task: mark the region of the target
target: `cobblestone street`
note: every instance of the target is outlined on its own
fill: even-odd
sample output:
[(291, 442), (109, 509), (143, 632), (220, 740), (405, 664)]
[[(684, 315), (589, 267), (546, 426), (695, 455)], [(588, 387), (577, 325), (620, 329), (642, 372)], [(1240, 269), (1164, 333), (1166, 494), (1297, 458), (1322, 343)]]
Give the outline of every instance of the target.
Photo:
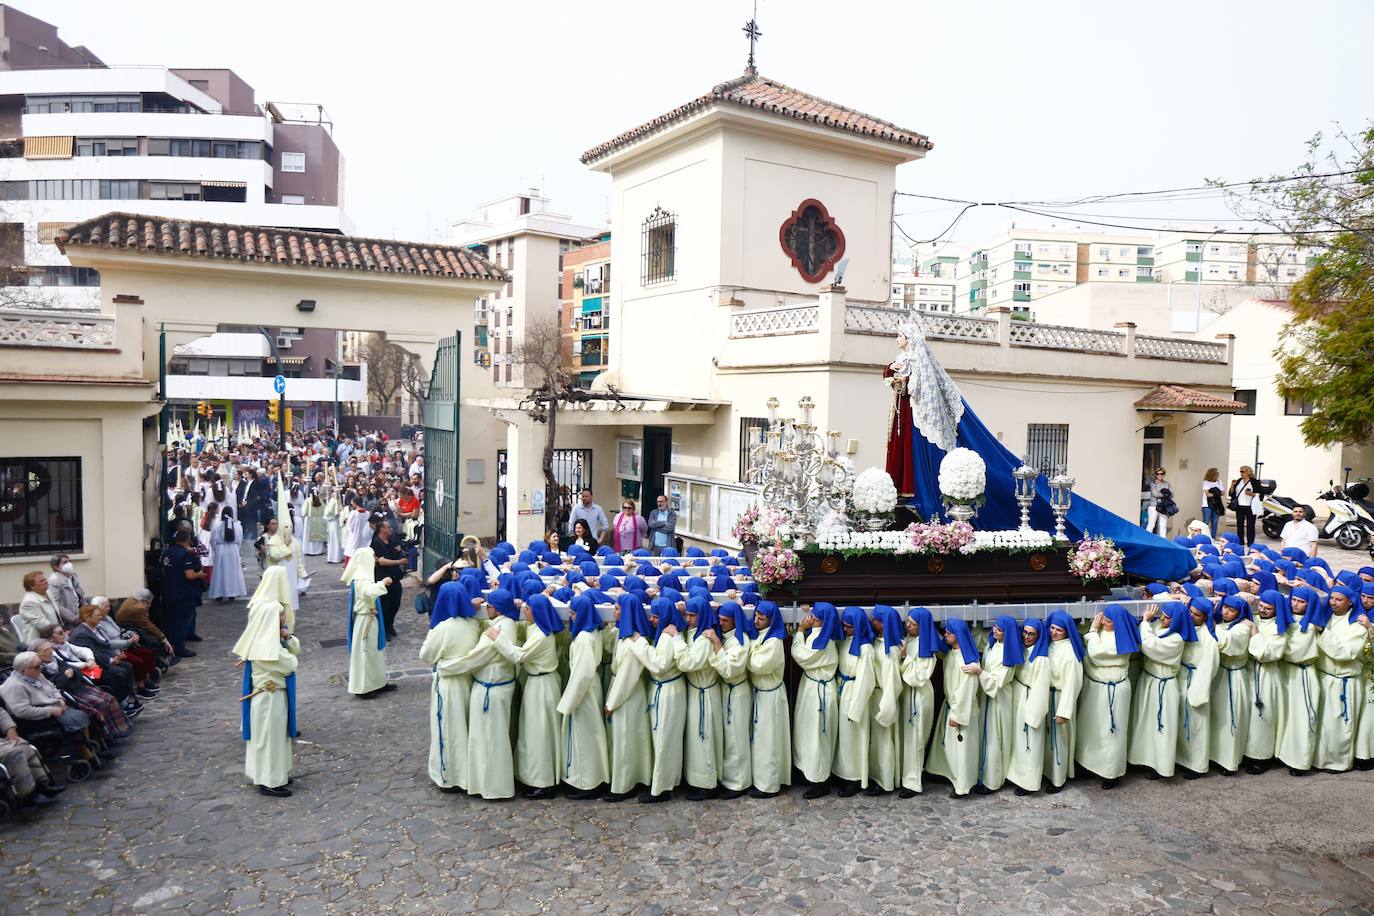
[(71, 788), (42, 816), (0, 829), (5, 912), (89, 913), (173, 910), (188, 913), (507, 912), (951, 912), (992, 905), (1006, 912), (1150, 912), (1167, 907), (1202, 912), (1369, 912), (1374, 899), (1374, 774), (1318, 775), (1298, 780), (1279, 770), (1260, 777), (1151, 782), (1133, 776), (1113, 793), (1079, 781), (1057, 796), (948, 799), (941, 783), (914, 800), (830, 797), (808, 804), (796, 790), (776, 799), (650, 806), (564, 800), (488, 803), (436, 792), (425, 775), (428, 673), (415, 657), (425, 628), (406, 600), (388, 658), (400, 690), (368, 702), (353, 699), (344, 690), (343, 599), (336, 567), (325, 567), (302, 605), (297, 628), (302, 644), (294, 798), (265, 799), (244, 783), (238, 704), (240, 678), (227, 651), (243, 621), (243, 603), (201, 608), (199, 656), (176, 668), (113, 770)]

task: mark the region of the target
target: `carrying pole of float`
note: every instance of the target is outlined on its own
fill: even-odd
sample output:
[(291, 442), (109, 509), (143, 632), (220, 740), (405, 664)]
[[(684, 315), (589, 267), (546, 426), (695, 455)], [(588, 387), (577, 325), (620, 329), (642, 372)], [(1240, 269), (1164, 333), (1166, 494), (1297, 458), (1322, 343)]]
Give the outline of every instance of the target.
[(157, 538), (161, 539), (168, 510), (169, 464), (168, 459), (169, 441), (169, 407), (167, 395), (167, 372), (165, 324), (159, 324), (159, 375), (158, 398), (161, 404), (158, 425), (158, 438), (161, 466), (158, 505)]

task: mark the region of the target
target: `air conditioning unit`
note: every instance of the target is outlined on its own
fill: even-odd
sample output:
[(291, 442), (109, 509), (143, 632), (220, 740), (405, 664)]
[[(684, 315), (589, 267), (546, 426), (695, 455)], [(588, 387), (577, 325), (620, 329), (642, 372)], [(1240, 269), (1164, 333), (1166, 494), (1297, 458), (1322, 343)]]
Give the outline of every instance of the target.
[(281, 336), (277, 336), (276, 342), (279, 349), (290, 349), (291, 347), (293, 338)]

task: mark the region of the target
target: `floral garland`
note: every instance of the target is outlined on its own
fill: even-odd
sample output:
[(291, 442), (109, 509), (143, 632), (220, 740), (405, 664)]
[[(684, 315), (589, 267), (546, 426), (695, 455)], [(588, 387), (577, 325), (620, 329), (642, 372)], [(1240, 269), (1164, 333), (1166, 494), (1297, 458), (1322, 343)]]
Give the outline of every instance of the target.
[(898, 531), (856, 532), (839, 531), (822, 534), (818, 539), (815, 550), (822, 553), (837, 553), (847, 557), (870, 555), (970, 555), (982, 552), (1027, 553), (1053, 549), (1053, 542), (1049, 533), (1041, 531), (975, 531), (968, 523), (955, 522), (950, 524), (918, 523)]
[(796, 552), (789, 548), (775, 544), (760, 550), (751, 567), (751, 573), (755, 581), (765, 592), (784, 588), (795, 590), (803, 578), (804, 570), (802, 559)]
[(1068, 556), (1069, 571), (1078, 576), (1085, 585), (1096, 580), (1115, 580), (1124, 576), (1124, 552), (1117, 547), (1112, 539), (1104, 537), (1095, 537), (1085, 532), (1085, 537), (1071, 547)]

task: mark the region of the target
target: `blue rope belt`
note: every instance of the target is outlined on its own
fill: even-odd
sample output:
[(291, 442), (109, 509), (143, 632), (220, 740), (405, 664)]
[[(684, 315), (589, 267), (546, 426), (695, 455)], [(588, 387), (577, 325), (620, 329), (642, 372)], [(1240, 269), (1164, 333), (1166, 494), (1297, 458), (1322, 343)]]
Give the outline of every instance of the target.
[(514, 683), (516, 679), (512, 678), (511, 679), (499, 682), (493, 682), (489, 683), (474, 679), (475, 683), (485, 688), (483, 705), (482, 710), (484, 714), (488, 712), (489, 706), (490, 691), (494, 688), (510, 685)]
[(1260, 718), (1264, 719), (1264, 713), (1265, 705), (1263, 701), (1262, 682), (1263, 663), (1255, 661), (1253, 665), (1254, 675), (1253, 675), (1255, 691), (1254, 705)]
[(439, 679), (436, 666), (432, 669), (435, 673), (433, 678), (436, 706), (436, 720), (438, 727), (438, 735), (441, 777), (446, 778), (445, 749), (443, 722), (443, 698), (439, 688)]
[(747, 683), (747, 679), (736, 683), (724, 682), (727, 689), (726, 708), (727, 715), (726, 718), (726, 725), (731, 724), (732, 720), (732, 704), (733, 690), (737, 687)]
[(752, 714), (749, 735), (750, 745), (754, 743), (759, 710), (758, 694), (776, 691), (783, 686), (781, 682), (773, 688), (759, 688), (751, 684)]
[(1321, 673), (1329, 677), (1341, 680), (1341, 691), (1340, 695), (1341, 711), (1340, 719), (1348, 725), (1350, 721), (1348, 706), (1348, 683), (1352, 676), (1348, 675), (1342, 675), (1330, 673), (1318, 668)]
[(705, 729), (706, 707), (707, 709), (706, 696), (706, 691), (715, 686), (713, 682), (712, 684), (706, 687), (697, 687), (693, 685), (698, 691), (698, 721), (699, 741), (705, 742), (706, 738)]
[(982, 716), (979, 755), (979, 760), (978, 783), (983, 785), (987, 752), (987, 727), (989, 708), (992, 704), (985, 701), (982, 708)]
[(569, 714), (566, 718), (565, 770), (565, 779), (570, 774), (573, 758), (573, 745), (572, 730), (573, 716)]
[(907, 691), (909, 698), (908, 721), (909, 726), (914, 723), (920, 711), (919, 694), (919, 688), (909, 687)]
[(853, 681), (855, 677), (842, 674), (837, 672), (836, 676), (839, 680), (837, 687), (837, 699), (842, 700), (843, 691), (847, 683)]
[[(1030, 751), (1029, 732), (1029, 724), (1023, 722), (1023, 736), (1025, 744), (1025, 750)], [(1026, 689), (1026, 696), (1028, 700), (1032, 686), (1028, 684), (1016, 677), (1013, 677), (1014, 682)]]
[(818, 679), (813, 677), (809, 674), (803, 673), (807, 679), (817, 683), (818, 701), (818, 709), (822, 735), (827, 734), (827, 725), (826, 706), (824, 689), (824, 685), (830, 683), (834, 680), (834, 676), (826, 679)]
[(1125, 678), (1115, 681), (1102, 681), (1092, 677), (1085, 672), (1084, 677), (1088, 680), (1107, 687), (1107, 694), (1110, 726), (1109, 731), (1110, 734), (1115, 734), (1117, 730), (1117, 725), (1114, 712), (1116, 688), (1127, 680)]
[(1312, 666), (1309, 664), (1302, 664), (1294, 663), (1297, 668), (1303, 672), (1300, 676), (1302, 679), (1304, 698), (1308, 713), (1309, 729), (1309, 733), (1314, 735), (1317, 733), (1316, 722), (1316, 708), (1311, 696), (1311, 689), (1306, 672)]
[(1188, 699), (1188, 692), (1191, 688), (1191, 685), (1196, 666), (1185, 663), (1181, 663), (1181, 668), (1187, 669), (1187, 679), (1183, 696), (1183, 724), (1185, 735), (1185, 740), (1191, 743), (1191, 705)]
[(1057, 696), (1058, 692), (1055, 687), (1050, 686), (1050, 705), (1048, 721), (1050, 743), (1054, 753), (1056, 767), (1061, 765), (1057, 732), (1058, 732), (1058, 724), (1054, 720), (1057, 707)]
[(677, 676), (663, 680), (659, 680), (649, 677), (649, 680), (656, 685), (652, 702), (646, 708), (646, 713), (652, 710), (654, 716), (652, 730), (656, 731), (659, 725), (660, 707), (660, 699), (661, 691), (664, 685), (672, 683), (681, 679), (683, 676), (680, 672)]
[(1165, 678), (1154, 674), (1148, 670), (1142, 669), (1143, 673), (1159, 681), (1157, 696), (1157, 733), (1163, 733), (1163, 719), (1164, 697), (1168, 682), (1175, 679), (1176, 675)]
[(1230, 712), (1230, 727), (1232, 735), (1235, 734), (1237, 725), (1236, 722), (1235, 689), (1233, 683), (1234, 672), (1246, 670), (1244, 665), (1235, 668), (1222, 664), (1221, 666), (1227, 673), (1228, 701)]

